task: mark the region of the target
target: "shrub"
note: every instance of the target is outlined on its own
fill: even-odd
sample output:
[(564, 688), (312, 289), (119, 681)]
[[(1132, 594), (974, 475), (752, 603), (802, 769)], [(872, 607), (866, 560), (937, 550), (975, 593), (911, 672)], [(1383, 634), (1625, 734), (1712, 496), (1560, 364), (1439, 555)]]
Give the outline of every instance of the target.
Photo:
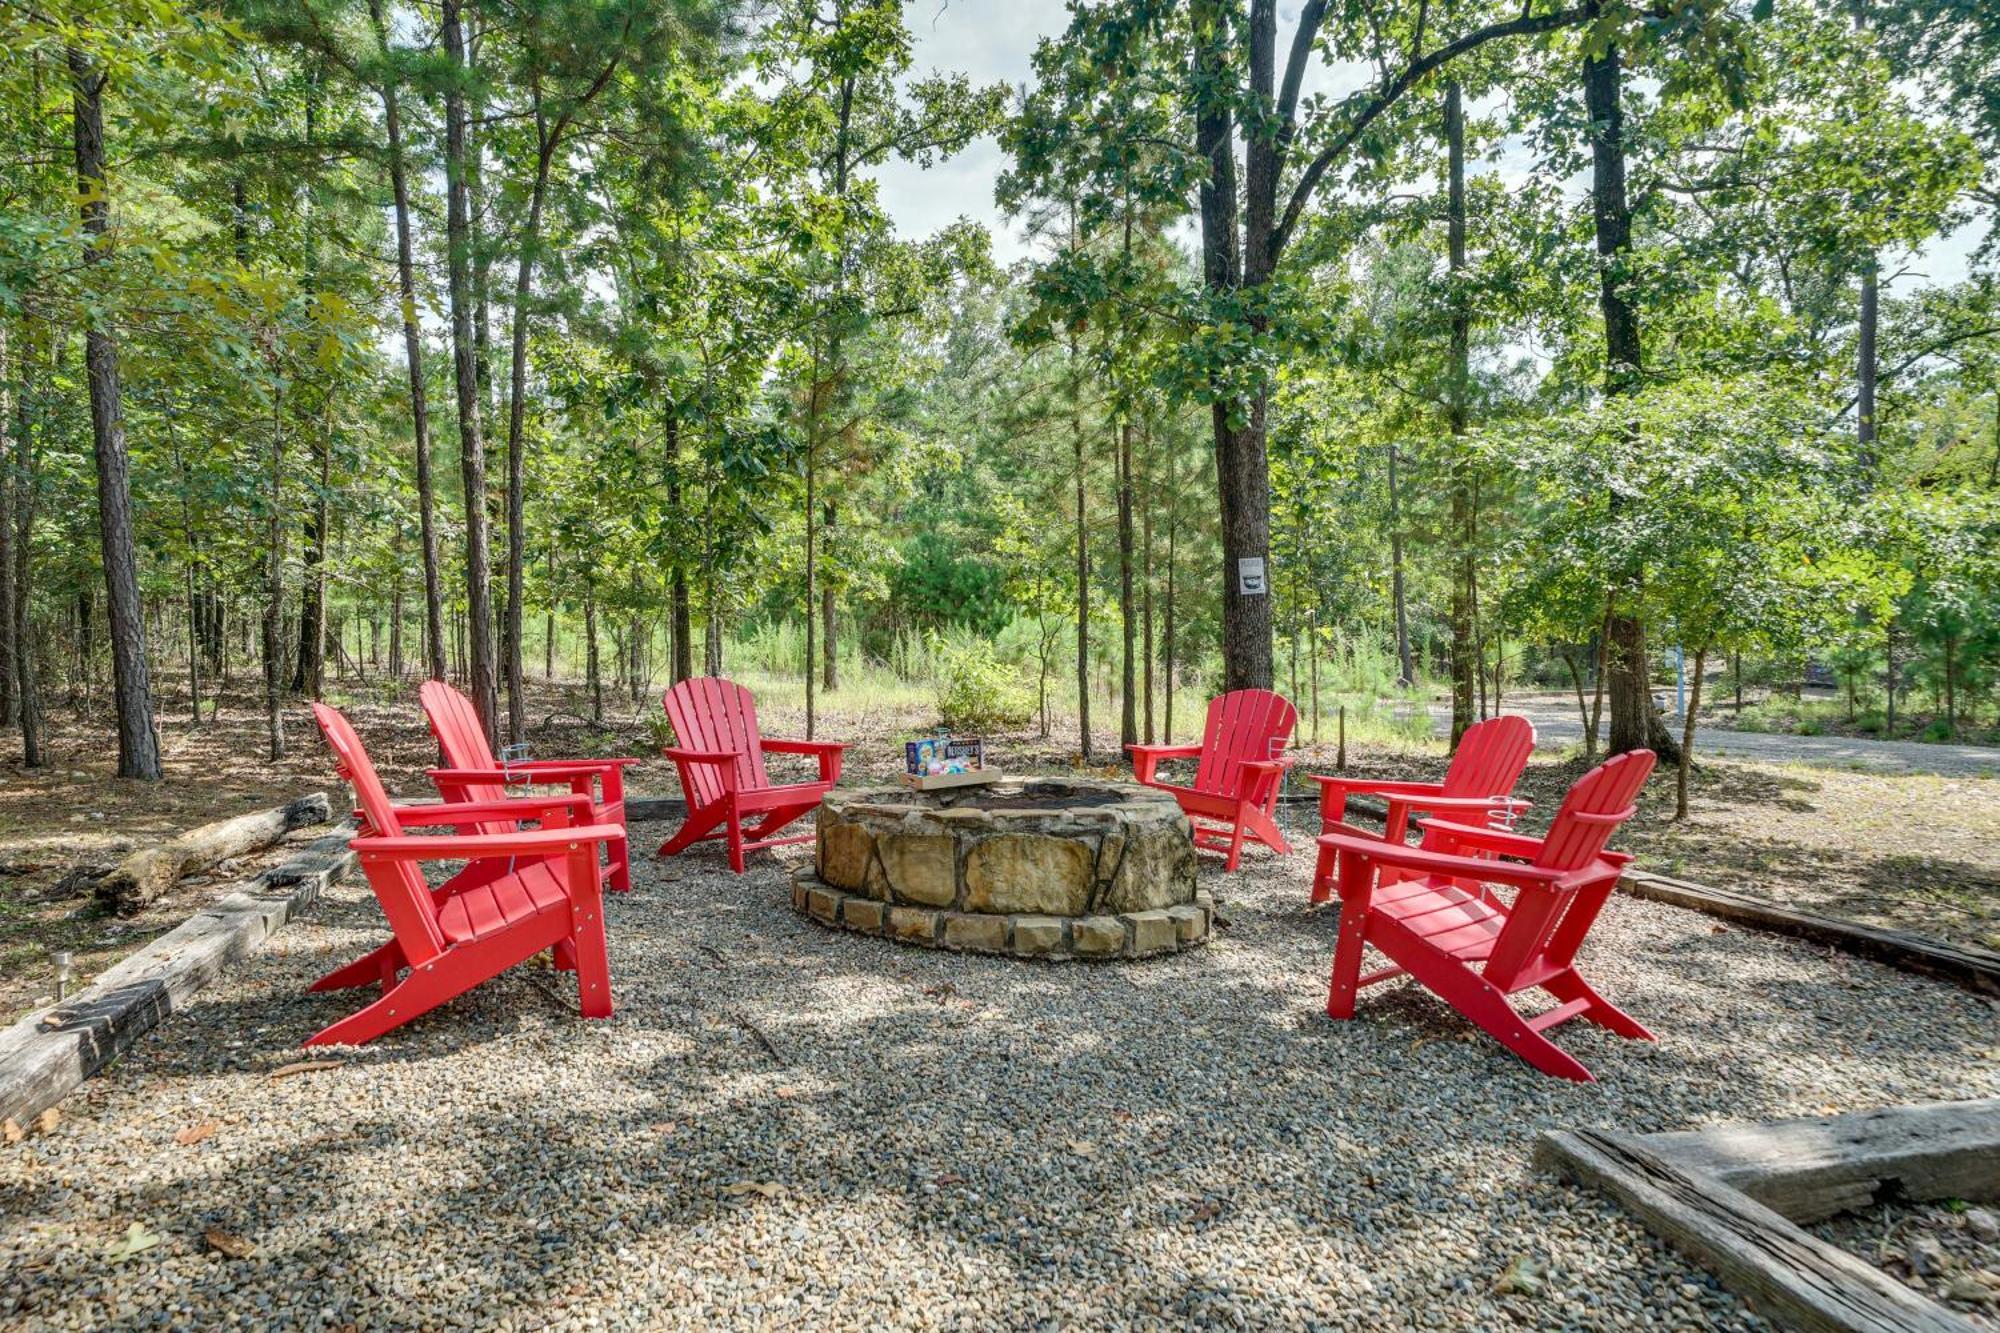
[(1919, 739), (1930, 742), (1944, 742), (1954, 739), (1954, 733), (1947, 719), (1940, 717), (1933, 719), (1923, 730)]
[(1854, 726), (1861, 733), (1873, 735), (1882, 733), (1885, 729), (1886, 721), (1882, 711), (1874, 709), (1865, 709), (1858, 717)]
[(1800, 718), (1794, 729), (1795, 734), (1802, 736), (1819, 736), (1825, 734), (1825, 724), (1818, 718), (1809, 716)]
[(942, 725), (953, 730), (977, 731), (1023, 725), (1029, 720), (1029, 710), (1015, 686), (1017, 673), (1000, 660), (991, 644), (981, 640), (949, 640), (942, 636), (932, 636), (931, 646), (934, 657), (937, 708)]

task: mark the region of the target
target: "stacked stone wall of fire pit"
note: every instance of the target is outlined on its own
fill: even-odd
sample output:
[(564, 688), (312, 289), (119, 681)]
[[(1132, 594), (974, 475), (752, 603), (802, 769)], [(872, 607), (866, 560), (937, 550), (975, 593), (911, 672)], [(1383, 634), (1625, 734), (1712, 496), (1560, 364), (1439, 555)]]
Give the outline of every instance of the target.
[(826, 924), (916, 945), (1048, 959), (1141, 957), (1174, 952), (1206, 942), (1213, 922), (1213, 902), (1196, 887), (1195, 860), (1186, 820), (1170, 795), (1128, 783), (1050, 778), (920, 793), (896, 787), (832, 793), (818, 810), (815, 864), (793, 874), (793, 905)]

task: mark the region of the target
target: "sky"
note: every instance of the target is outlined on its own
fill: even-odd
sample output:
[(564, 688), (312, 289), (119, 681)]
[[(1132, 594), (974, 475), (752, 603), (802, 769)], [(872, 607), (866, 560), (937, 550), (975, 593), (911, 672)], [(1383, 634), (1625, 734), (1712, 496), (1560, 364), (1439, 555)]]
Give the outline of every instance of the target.
[[(914, 39), (913, 74), (960, 70), (979, 83), (1003, 81), (1017, 88), (1030, 81), (1032, 52), (1041, 36), (1058, 34), (1068, 25), (1064, 0), (913, 0), (905, 14)], [(912, 238), (930, 235), (963, 216), (984, 224), (993, 237), (993, 258), (1003, 266), (1031, 252), (1020, 225), (1007, 219), (994, 203), (994, 183), (1006, 164), (1006, 156), (991, 136), (926, 171), (911, 163), (889, 163), (878, 174), (880, 196), (901, 234)], [(1890, 288), (1904, 292), (1924, 285), (1953, 283), (1966, 277), (1970, 252), (1984, 233), (1983, 221), (1977, 221), (1930, 245), (1925, 252), (1884, 266), (1899, 275)], [(1280, 0), (1280, 26), (1287, 36), (1297, 16), (1296, 0)], [(1320, 68), (1308, 82), (1330, 92), (1337, 75)], [(1507, 175), (1509, 165), (1504, 154), (1499, 169)]]

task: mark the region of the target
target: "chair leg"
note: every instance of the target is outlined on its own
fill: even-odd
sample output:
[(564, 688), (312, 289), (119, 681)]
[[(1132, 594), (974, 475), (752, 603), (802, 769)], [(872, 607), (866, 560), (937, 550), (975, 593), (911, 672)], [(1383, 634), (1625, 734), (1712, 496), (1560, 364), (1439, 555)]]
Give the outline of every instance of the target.
[(1337, 853), (1333, 848), (1319, 847), (1309, 900), (1314, 905), (1327, 903), (1333, 897)]
[(370, 1005), (322, 1030), (305, 1041), (303, 1045), (364, 1044), (453, 999), (485, 978), (467, 973), (415, 970)]
[(740, 874), (745, 873), (745, 864), (744, 837), (740, 813), (733, 801), (727, 811), (727, 841), (729, 862), (733, 873)]
[(1461, 963), (1452, 962), (1442, 965), (1451, 969), (1448, 973), (1426, 967), (1428, 974), (1419, 979), (1461, 1014), (1530, 1065), (1544, 1073), (1578, 1082), (1595, 1082), (1587, 1068), (1540, 1033), (1528, 1027), (1526, 1020), (1513, 1008), (1503, 993)]
[(1249, 813), (1252, 829), (1257, 838), (1279, 855), (1289, 855), (1291, 849), (1272, 813), (1253, 808)]
[(1365, 943), (1365, 909), (1343, 904), (1341, 911), (1339, 930), (1330, 979), (1327, 1012), (1330, 1018), (1345, 1021), (1354, 1017), (1359, 978)]
[(404, 956), (399, 945), (392, 940), (376, 949), (322, 977), (308, 988), (309, 992), (325, 992), (380, 984), (393, 985), (396, 973), (404, 966)]
[(1246, 832), (1244, 820), (1240, 817), (1235, 822), (1225, 863), (1225, 873), (1234, 873), (1240, 865), (1241, 853)]
[(629, 892), (631, 888), (629, 853), (629, 842), (620, 842), (612, 845), (609, 860), (609, 885), (612, 890), (618, 892)]
[(609, 1018), (613, 1012), (606, 937), (601, 911), (591, 922), (582, 923), (570, 942), (575, 957), (580, 1011), (585, 1018)]
[(656, 854), (663, 858), (676, 855), (703, 839), (721, 820), (721, 815), (713, 805), (690, 810), (681, 828), (660, 846)]
[(1650, 1031), (1598, 994), (1572, 968), (1541, 984), (1542, 988), (1562, 1002), (1586, 1000), (1589, 1006), (1576, 1016), (1629, 1039), (1652, 1041), (1658, 1040)]

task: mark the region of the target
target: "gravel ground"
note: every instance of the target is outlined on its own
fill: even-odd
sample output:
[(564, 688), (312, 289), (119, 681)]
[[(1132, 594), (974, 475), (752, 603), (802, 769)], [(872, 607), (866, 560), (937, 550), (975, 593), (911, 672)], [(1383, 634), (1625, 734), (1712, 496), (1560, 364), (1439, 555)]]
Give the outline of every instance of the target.
[(1616, 899), (1586, 949), (1587, 974), (1664, 1038), (1651, 1047), (1571, 1024), (1558, 1037), (1603, 1079), (1584, 1088), (1534, 1074), (1405, 981), (1369, 993), (1356, 1023), (1330, 1024), (1321, 1011), (1336, 915), (1305, 907), (1310, 857), (1252, 855), (1238, 877), (1203, 869), (1229, 924), (1207, 949), (1144, 964), (1051, 966), (923, 952), (820, 928), (789, 909), (783, 860), (765, 853), (738, 879), (708, 850), (662, 869), (637, 857), (635, 892), (610, 903), (617, 1017), (598, 1024), (575, 1019), (563, 978), (522, 968), (328, 1068), (277, 1076), (305, 1037), (355, 1001), (302, 994), (310, 979), (381, 937), (373, 899), (346, 885), (65, 1104), (60, 1124), (0, 1153), (0, 1327), (683, 1327), (1752, 1328), (1760, 1322), (1603, 1199), (1534, 1173), (1528, 1159), (1538, 1129), (1583, 1124), (1643, 1131), (2000, 1093), (2000, 1013), (1955, 989), (1635, 900)]
[(1891, 1204), (1831, 1219), (1812, 1228), (1819, 1236), (1879, 1266), (1968, 1320), (1975, 1329), (2000, 1330), (2000, 1218), (1992, 1204), (1969, 1207), (1961, 1200), (1956, 1206)]

